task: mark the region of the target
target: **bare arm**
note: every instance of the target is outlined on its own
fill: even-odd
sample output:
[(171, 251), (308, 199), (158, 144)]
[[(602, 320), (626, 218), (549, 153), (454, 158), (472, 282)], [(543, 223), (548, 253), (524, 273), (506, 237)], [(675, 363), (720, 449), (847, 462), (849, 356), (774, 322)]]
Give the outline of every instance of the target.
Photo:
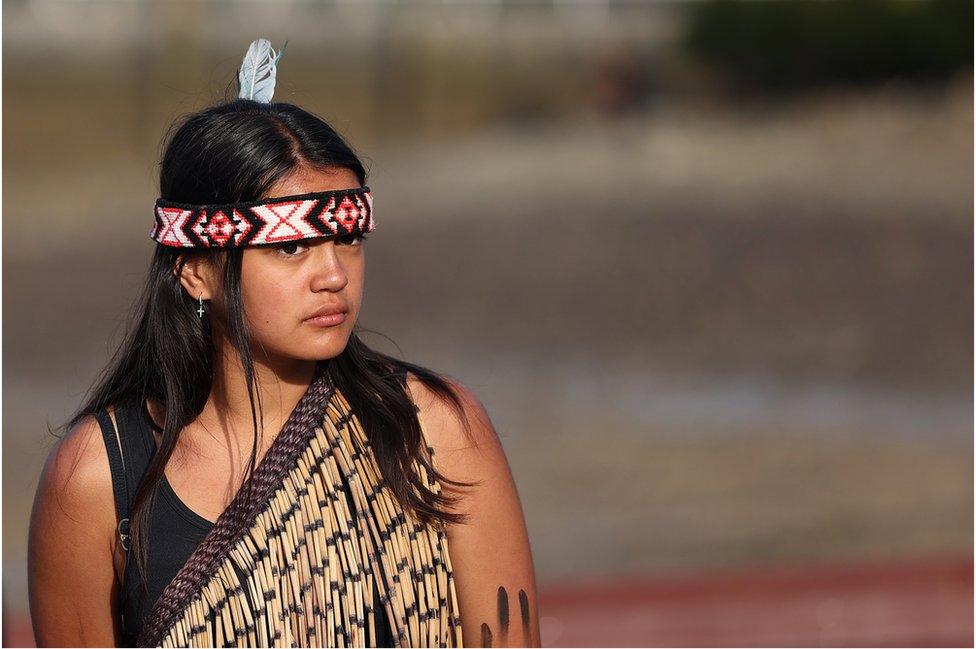
[(420, 421), (430, 444), (434, 447), (436, 468), (448, 478), (464, 481), (481, 481), (478, 485), (460, 493), (461, 499), (454, 510), (469, 515), (468, 524), (447, 526), (449, 549), (457, 586), (464, 644), (469, 647), (540, 647), (539, 620), (534, 569), (523, 511), (508, 462), (495, 430), (483, 406), (473, 394), (462, 385), (454, 383), (461, 393), (471, 428), (472, 437), (466, 436), (450, 407), (415, 380), (408, 383), (418, 408)]
[(119, 568), (120, 550), (116, 549), (115, 537), (116, 517), (108, 458), (97, 421), (88, 416), (52, 447), (42, 471), (34, 500), (29, 529), (28, 560), (29, 603), (37, 647), (62, 646), (117, 646), (121, 636), (117, 606), (119, 583), (116, 572)]

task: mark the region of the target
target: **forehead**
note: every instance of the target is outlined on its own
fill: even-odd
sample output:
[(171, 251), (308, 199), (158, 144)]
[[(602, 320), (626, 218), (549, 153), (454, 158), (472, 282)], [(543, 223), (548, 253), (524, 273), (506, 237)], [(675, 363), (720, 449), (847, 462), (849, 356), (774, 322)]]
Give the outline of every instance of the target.
[(360, 183), (355, 173), (345, 167), (333, 167), (326, 169), (314, 169), (302, 168), (275, 183), (267, 192), (267, 197), (282, 196), (359, 187)]

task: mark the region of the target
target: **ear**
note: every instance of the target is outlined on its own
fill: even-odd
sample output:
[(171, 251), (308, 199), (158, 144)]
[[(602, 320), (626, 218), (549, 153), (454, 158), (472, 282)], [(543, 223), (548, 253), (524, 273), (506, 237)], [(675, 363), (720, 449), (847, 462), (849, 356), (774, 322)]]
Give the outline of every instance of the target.
[(210, 300), (216, 293), (216, 284), (212, 265), (204, 255), (192, 255), (181, 261), (182, 267), (178, 264), (180, 282), (194, 300), (201, 297), (205, 300)]

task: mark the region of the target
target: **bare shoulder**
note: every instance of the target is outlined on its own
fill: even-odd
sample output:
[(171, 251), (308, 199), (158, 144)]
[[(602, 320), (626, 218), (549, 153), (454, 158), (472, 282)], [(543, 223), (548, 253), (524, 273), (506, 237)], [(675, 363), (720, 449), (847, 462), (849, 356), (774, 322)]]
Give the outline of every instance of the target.
[(63, 646), (115, 642), (115, 633), (111, 607), (111, 595), (117, 587), (114, 496), (107, 453), (97, 420), (90, 416), (81, 420), (56, 442), (49, 452), (39, 479), (31, 513), (28, 544), (28, 579), (31, 614), (38, 646)]
[(449, 402), (425, 386), (409, 373), (407, 384), (418, 410), (418, 418), (428, 443), (434, 448), (434, 465), (448, 479), (477, 484), (473, 491), (463, 489), (463, 497), (456, 510), (470, 512), (480, 501), (486, 498), (518, 500), (509, 462), (498, 434), (483, 403), (468, 386), (451, 378), (447, 381), (461, 402), (463, 412), (460, 416)]
[(407, 388), (418, 410), (418, 417), (430, 445), (434, 447), (436, 453), (480, 449), (485, 450), (499, 444), (498, 436), (484, 405), (468, 386), (455, 379), (446, 379), (449, 385), (460, 401), (463, 410), (459, 414), (452, 404), (426, 386), (412, 373), (407, 374)]
[[(108, 456), (97, 419), (93, 416), (86, 416), (68, 431), (66, 435), (55, 443), (48, 454), (40, 478), (37, 493), (40, 505), (58, 505), (59, 514), (91, 523), (107, 518), (111, 522), (114, 517), (114, 497)], [(40, 513), (55, 514), (46, 508)]]

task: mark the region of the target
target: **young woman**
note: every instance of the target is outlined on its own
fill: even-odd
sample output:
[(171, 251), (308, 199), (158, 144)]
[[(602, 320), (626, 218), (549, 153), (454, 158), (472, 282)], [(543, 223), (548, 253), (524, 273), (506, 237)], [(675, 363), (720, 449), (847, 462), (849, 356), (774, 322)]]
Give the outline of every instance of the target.
[(372, 229), (372, 198), (361, 161), (327, 122), (293, 105), (238, 99), (191, 114), (174, 128), (163, 155), (153, 238), (158, 242), (132, 330), (47, 459), (37, 490), (29, 535), (29, 595), (37, 646), (540, 646), (535, 579), (526, 527), (509, 465), (484, 407), (463, 384), (368, 348), (356, 335), (365, 279), (365, 233)]

